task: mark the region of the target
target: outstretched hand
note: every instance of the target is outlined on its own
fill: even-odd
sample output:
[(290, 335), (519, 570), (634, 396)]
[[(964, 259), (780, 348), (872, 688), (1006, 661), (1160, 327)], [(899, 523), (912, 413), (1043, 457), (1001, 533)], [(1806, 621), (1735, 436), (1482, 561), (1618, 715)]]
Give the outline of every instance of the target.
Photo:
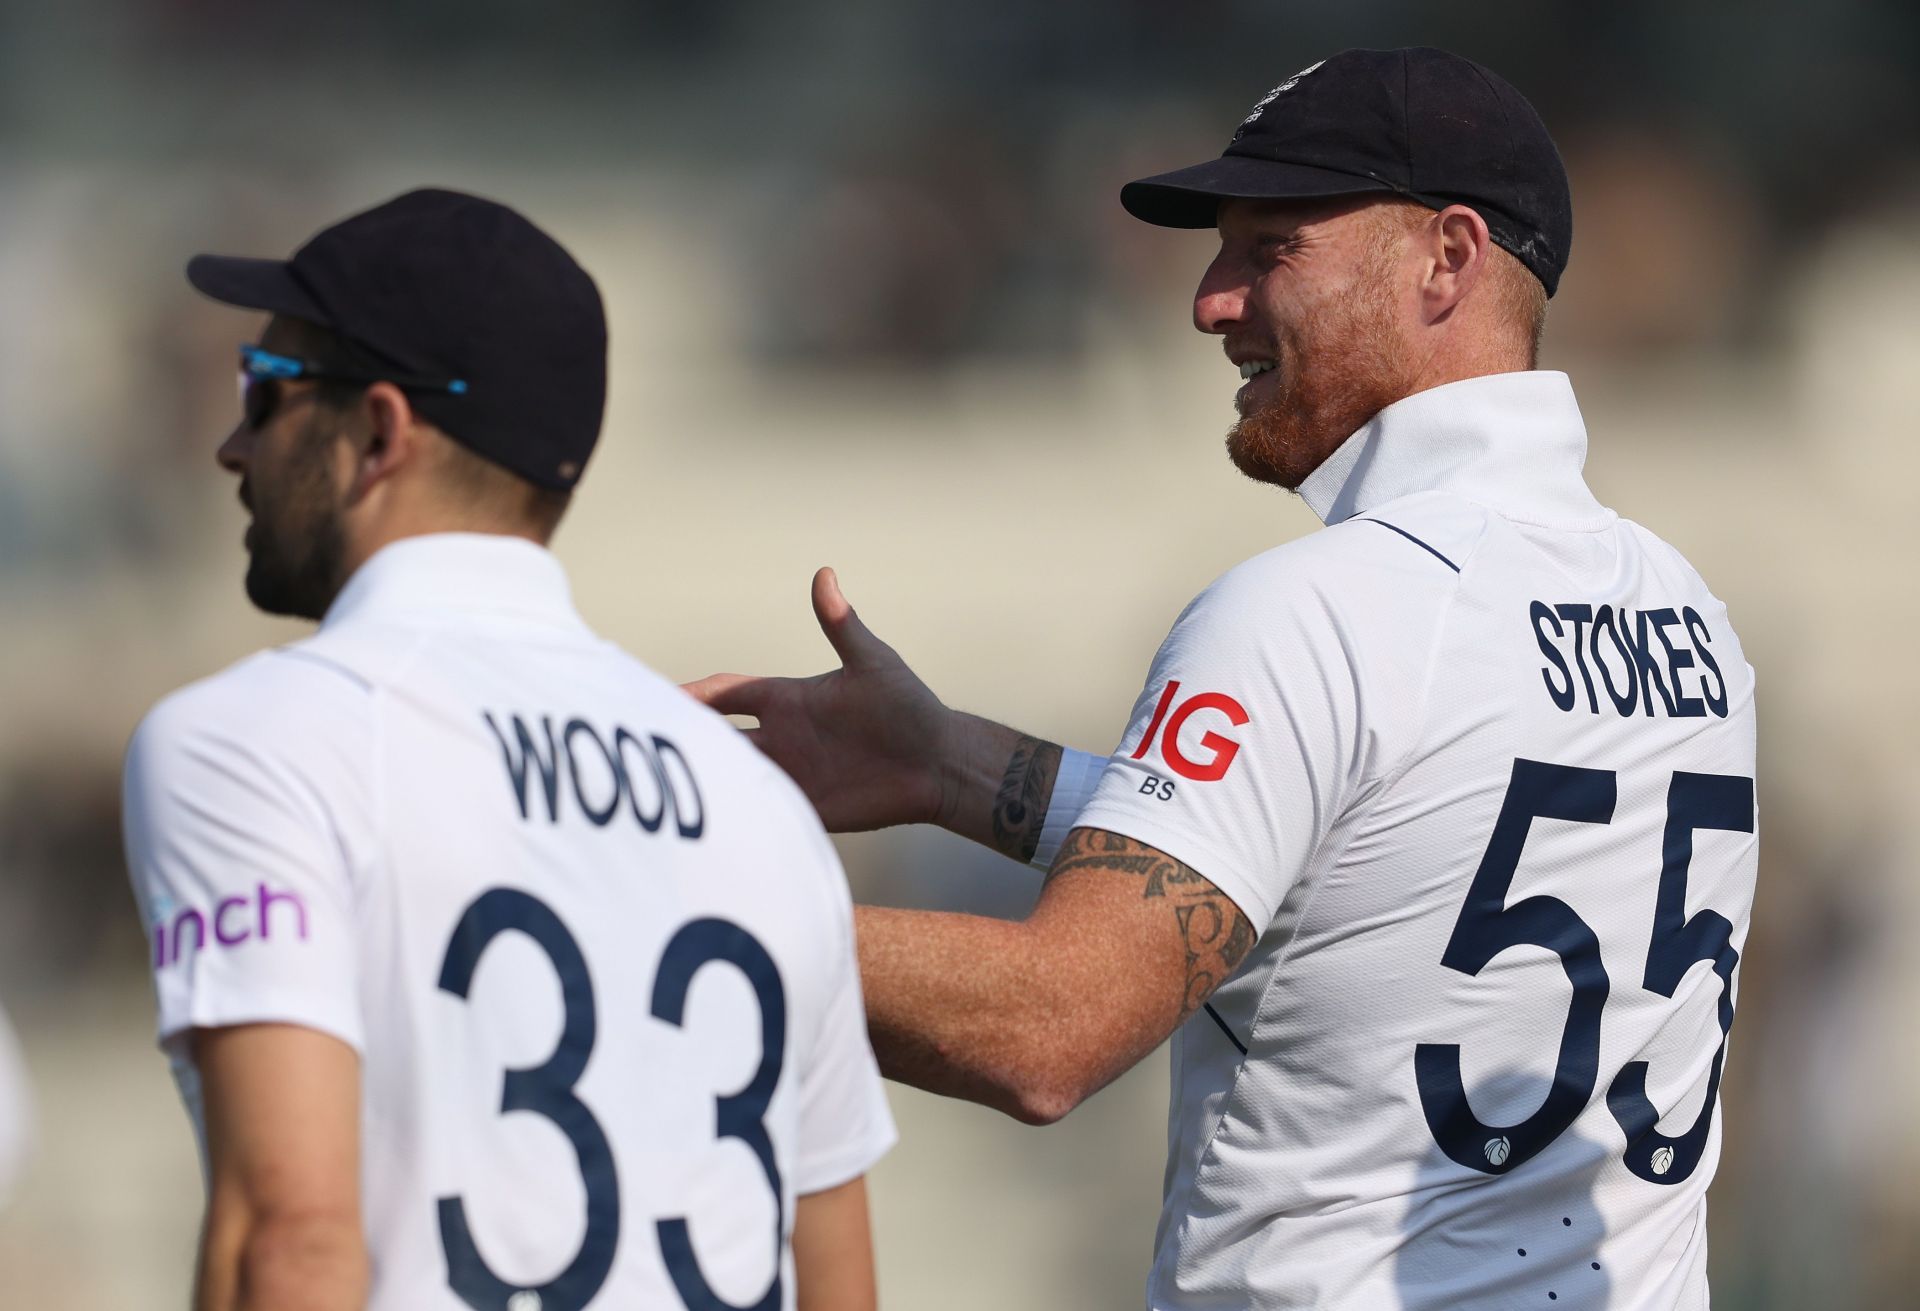
[(955, 716), (889, 646), (866, 627), (843, 596), (832, 568), (821, 568), (812, 580), (812, 604), (818, 623), (842, 663), (840, 668), (808, 678), (763, 677), (720, 672), (683, 686), (688, 693), (718, 712), (758, 718), (759, 726), (745, 731), (758, 748), (797, 781), (830, 831), (860, 831), (907, 823), (941, 821), (944, 802), (942, 766)]

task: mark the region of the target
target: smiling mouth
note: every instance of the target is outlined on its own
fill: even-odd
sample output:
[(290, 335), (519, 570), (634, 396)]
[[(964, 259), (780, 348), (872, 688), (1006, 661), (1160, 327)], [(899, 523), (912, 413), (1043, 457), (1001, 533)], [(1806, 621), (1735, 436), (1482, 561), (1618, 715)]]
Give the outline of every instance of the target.
[(1251, 360), (1240, 364), (1240, 375), (1243, 380), (1249, 380), (1258, 375), (1278, 368), (1275, 360)]

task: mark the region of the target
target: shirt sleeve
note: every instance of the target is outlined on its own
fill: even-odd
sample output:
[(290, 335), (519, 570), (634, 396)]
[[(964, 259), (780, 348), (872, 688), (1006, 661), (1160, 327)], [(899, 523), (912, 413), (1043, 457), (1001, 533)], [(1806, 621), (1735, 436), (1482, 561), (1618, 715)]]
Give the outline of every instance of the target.
[(815, 1039), (806, 1055), (800, 1084), (800, 1148), (793, 1186), (796, 1196), (823, 1191), (864, 1175), (895, 1144), (897, 1134), (869, 1037), (854, 945), (851, 901), (838, 858), (822, 831), (817, 843), (830, 870), (836, 895), (837, 929), (833, 966), (834, 979)]
[(355, 729), (352, 703), (340, 706), (332, 674), (322, 674), (314, 687), (267, 688), (268, 695), (235, 695), (235, 688), (199, 685), (164, 701), (142, 724), (129, 747), (124, 776), (125, 849), (156, 985), (160, 1043), (179, 1059), (181, 1037), (194, 1028), (268, 1022), (297, 1024), (328, 1033), (363, 1051), (364, 1031), (357, 989), (354, 900), (345, 840), (323, 778), (345, 767), (339, 755), (342, 728)]
[(1357, 664), (1337, 606), (1313, 581), (1283, 570), (1283, 552), (1252, 560), (1210, 586), (1183, 613), (1158, 651), (1120, 747), (1109, 758), (1092, 798), (1075, 824), (1107, 830), (1144, 842), (1196, 870), (1232, 899), (1259, 932), (1267, 926), (1351, 795), (1356, 766), (1359, 698)]

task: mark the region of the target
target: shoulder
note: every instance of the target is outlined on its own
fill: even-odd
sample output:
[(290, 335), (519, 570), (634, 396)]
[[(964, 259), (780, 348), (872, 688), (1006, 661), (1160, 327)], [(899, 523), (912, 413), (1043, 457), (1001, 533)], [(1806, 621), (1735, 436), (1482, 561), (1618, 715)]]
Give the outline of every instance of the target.
[(1352, 629), (1406, 631), (1433, 622), (1456, 590), (1486, 527), (1487, 512), (1458, 498), (1434, 494), (1410, 497), (1271, 549), (1234, 567), (1203, 589), (1183, 614), (1180, 621), (1275, 634), (1299, 631), (1335, 633)]
[(371, 684), (351, 671), (297, 644), (261, 652), (164, 697), (142, 720), (128, 747), (127, 773), (130, 786), (148, 772), (162, 768), (219, 772), (254, 771), (271, 774), (281, 766), (303, 772), (337, 762), (343, 766), (366, 748), (365, 729), (373, 713)]

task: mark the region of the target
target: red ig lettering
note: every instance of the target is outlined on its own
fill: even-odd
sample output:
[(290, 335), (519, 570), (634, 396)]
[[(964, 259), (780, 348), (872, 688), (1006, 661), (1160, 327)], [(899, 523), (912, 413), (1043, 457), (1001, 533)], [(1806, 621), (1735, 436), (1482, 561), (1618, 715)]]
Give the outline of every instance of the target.
[(1232, 726), (1243, 726), (1249, 722), (1249, 715), (1236, 700), (1222, 693), (1206, 692), (1189, 697), (1168, 714), (1180, 687), (1179, 681), (1171, 679), (1163, 692), (1147, 730), (1131, 758), (1142, 759), (1150, 749), (1164, 720), (1165, 726), (1161, 744), (1162, 755), (1169, 767), (1182, 776), (1197, 781), (1217, 781), (1225, 775), (1240, 748), (1241, 743), (1210, 730), (1202, 736), (1200, 744), (1213, 754), (1203, 763), (1186, 756), (1179, 747), (1178, 734), (1192, 715), (1204, 710), (1216, 710), (1224, 713)]

